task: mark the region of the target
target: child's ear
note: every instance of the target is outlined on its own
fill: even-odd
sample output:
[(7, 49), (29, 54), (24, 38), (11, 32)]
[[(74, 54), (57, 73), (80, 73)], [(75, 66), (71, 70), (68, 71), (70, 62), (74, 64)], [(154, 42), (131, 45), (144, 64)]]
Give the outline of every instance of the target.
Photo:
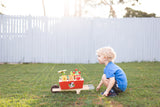
[(104, 60), (107, 61), (109, 59), (106, 57), (104, 57)]

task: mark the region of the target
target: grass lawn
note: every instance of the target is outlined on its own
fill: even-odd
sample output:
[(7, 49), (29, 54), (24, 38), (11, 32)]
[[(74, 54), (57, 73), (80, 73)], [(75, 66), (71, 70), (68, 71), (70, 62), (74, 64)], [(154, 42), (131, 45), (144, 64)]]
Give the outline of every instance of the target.
[(128, 80), (128, 86), (127, 90), (123, 93), (116, 97), (110, 98), (103, 97), (99, 94), (106, 89), (103, 86), (98, 93), (94, 90), (88, 91), (81, 91), (80, 95), (77, 95), (76, 92), (71, 92), (51, 93), (50, 89), (53, 84), (58, 84), (59, 75), (61, 75), (57, 73), (58, 70), (67, 69), (70, 73), (71, 69), (72, 71), (76, 68), (80, 70), (84, 79), (84, 84), (92, 84), (96, 87), (98, 84), (103, 73), (104, 65), (94, 64), (14, 64), (11, 65), (7, 64), (0, 65), (0, 107), (9, 107), (7, 106), (18, 107), (22, 106), (25, 107), (33, 106), (56, 107), (70, 107), (74, 106), (99, 107), (107, 106), (120, 107), (124, 106), (139, 107), (160, 107), (160, 62), (140, 62), (142, 63), (134, 62), (130, 63), (117, 63), (125, 72), (127, 76)]

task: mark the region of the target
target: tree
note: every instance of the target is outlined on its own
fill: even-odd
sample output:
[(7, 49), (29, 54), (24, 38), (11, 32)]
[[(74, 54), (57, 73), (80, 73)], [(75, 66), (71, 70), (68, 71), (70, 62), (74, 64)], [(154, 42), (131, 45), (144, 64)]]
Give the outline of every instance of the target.
[(126, 7), (125, 10), (127, 11), (125, 15), (123, 16), (126, 17), (156, 17), (156, 14), (154, 13), (149, 14), (145, 12), (132, 9), (133, 8)]
[(0, 14), (4, 14), (3, 13), (2, 9), (6, 8), (6, 7), (2, 2), (1, 0), (0, 1)]
[[(82, 2), (84, 1), (80, 0), (74, 0), (74, 10), (74, 16), (81, 16), (82, 14)], [(73, 1), (69, 0), (64, 0), (64, 16), (70, 16), (69, 10), (70, 12), (70, 5), (69, 7), (70, 2), (73, 2)]]
[(98, 0), (100, 1), (96, 0), (85, 0), (85, 4), (93, 7), (94, 8), (98, 7), (96, 6), (102, 5), (109, 6), (110, 7), (109, 14), (110, 12), (109, 17), (113, 17), (113, 18), (117, 17), (116, 14), (116, 13), (113, 7), (114, 5), (125, 4), (129, 4), (133, 6), (137, 4), (139, 1), (137, 0)]
[(64, 16), (69, 16), (69, 0), (64, 0)]
[(45, 17), (46, 15), (45, 7), (44, 0), (42, 0), (42, 3), (44, 15)]
[(75, 0), (75, 11), (74, 16), (81, 16), (82, 14), (82, 0)]

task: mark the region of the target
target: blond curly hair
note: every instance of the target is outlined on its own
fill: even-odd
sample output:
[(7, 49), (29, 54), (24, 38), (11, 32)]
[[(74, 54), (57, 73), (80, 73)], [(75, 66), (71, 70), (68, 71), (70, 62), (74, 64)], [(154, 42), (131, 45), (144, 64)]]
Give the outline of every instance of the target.
[(101, 49), (96, 50), (96, 54), (99, 55), (101, 55), (107, 58), (109, 62), (112, 61), (113, 63), (116, 57), (116, 54), (114, 50), (112, 49), (114, 48), (108, 47), (102, 47), (104, 48), (99, 48)]

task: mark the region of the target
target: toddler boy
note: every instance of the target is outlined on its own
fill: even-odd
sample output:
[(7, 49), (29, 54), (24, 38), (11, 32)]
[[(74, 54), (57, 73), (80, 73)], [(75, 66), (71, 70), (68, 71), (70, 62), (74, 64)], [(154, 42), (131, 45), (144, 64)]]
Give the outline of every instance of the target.
[(98, 56), (98, 60), (100, 64), (105, 64), (104, 73), (102, 76), (102, 78), (99, 84), (96, 89), (98, 91), (102, 85), (103, 84), (105, 85), (106, 89), (105, 91), (101, 93), (104, 96), (116, 96), (119, 94), (117, 93), (124, 92), (126, 90), (127, 86), (127, 78), (125, 73), (120, 67), (113, 63), (115, 58), (116, 58), (116, 54), (113, 49), (114, 48), (108, 47), (103, 47), (105, 48), (101, 48), (96, 51)]

